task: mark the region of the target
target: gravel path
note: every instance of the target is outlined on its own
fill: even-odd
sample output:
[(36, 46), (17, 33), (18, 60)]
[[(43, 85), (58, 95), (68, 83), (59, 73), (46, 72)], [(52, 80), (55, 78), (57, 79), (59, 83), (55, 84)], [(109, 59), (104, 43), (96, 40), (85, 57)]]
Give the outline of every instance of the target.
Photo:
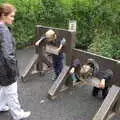
[[(22, 106), (25, 110), (29, 110), (33, 113), (32, 114), (29, 119), (30, 120), (92, 120), (93, 117), (100, 106), (102, 102), (102, 100), (91, 96), (91, 92), (92, 88), (87, 86), (84, 86), (80, 88), (76, 88), (72, 90), (67, 91), (59, 95), (58, 98), (52, 101), (47, 99), (47, 93), (53, 82), (51, 79), (52, 75), (53, 75), (51, 70), (50, 72), (45, 74), (45, 76), (41, 76), (37, 75), (33, 77), (32, 75), (24, 84), (22, 81), (20, 81), (18, 82), (19, 92), (20, 101)], [(34, 49), (31, 47), (29, 48), (27, 48), (20, 50), (17, 51), (17, 55), (19, 64), (20, 73), (21, 73), (34, 53)], [(11, 120), (11, 116), (10, 116), (9, 112), (5, 112), (7, 113), (0, 113), (0, 120)], [(120, 117), (116, 118), (113, 120), (120, 120)]]

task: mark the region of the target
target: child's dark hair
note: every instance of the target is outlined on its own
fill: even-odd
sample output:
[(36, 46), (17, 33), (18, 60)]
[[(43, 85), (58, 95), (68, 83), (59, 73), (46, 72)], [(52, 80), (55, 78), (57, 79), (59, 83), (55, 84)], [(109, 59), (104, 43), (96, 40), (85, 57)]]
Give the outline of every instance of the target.
[(96, 75), (99, 71), (99, 67), (98, 63), (93, 59), (91, 58), (87, 60), (87, 65), (89, 65), (92, 69), (93, 67), (93, 74)]

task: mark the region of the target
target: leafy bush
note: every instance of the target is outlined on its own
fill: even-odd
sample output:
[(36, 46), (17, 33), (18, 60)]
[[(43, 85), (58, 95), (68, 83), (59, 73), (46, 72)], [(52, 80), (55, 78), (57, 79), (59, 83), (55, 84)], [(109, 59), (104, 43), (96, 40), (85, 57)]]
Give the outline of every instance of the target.
[(113, 49), (112, 43), (111, 34), (110, 34), (103, 32), (101, 34), (97, 34), (93, 41), (94, 42), (90, 45), (88, 50), (91, 52), (93, 52), (97, 54), (105, 56), (111, 58), (113, 57), (114, 50)]
[(12, 27), (13, 31), (13, 33), (17, 41), (17, 45), (18, 47), (22, 47), (26, 45), (33, 44), (35, 40), (35, 26), (38, 24), (46, 26), (48, 26), (60, 28), (68, 28), (68, 24), (69, 20), (76, 20), (77, 22), (77, 43), (76, 47), (82, 49), (86, 50), (109, 57), (113, 58), (118, 59), (120, 58), (120, 34), (119, 36), (120, 30), (120, 1), (118, 0), (74, 0), (76, 1), (70, 0), (0, 0), (0, 3), (7, 2), (12, 3), (17, 9), (16, 17), (15, 18), (15, 22)]
[(120, 49), (119, 45), (120, 41), (120, 34), (119, 36), (120, 30), (120, 8), (119, 10), (120, 5), (120, 1), (116, 0), (117, 1), (108, 0), (110, 1), (105, 0), (101, 0), (101, 2), (99, 4), (97, 3), (92, 12), (93, 13), (92, 16), (95, 28), (95, 36), (91, 45), (89, 45), (89, 50), (95, 53), (98, 53), (104, 56), (106, 56), (112, 58), (119, 59), (120, 57)]
[(76, 0), (75, 2), (74, 0), (71, 11), (72, 14), (71, 19), (73, 19), (77, 20), (77, 40), (78, 38), (77, 43), (77, 47), (83, 49), (87, 49), (88, 46), (92, 41), (94, 34), (94, 29), (92, 23), (93, 25), (90, 14), (91, 7), (89, 1), (90, 0), (79, 1), (81, 0)]

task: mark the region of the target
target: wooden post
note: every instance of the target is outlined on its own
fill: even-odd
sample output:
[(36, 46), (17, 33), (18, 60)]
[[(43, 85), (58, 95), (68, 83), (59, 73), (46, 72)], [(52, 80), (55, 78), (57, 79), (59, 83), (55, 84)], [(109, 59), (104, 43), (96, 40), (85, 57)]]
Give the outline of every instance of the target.
[(68, 38), (66, 45), (66, 65), (71, 66), (72, 58), (72, 48), (76, 47), (75, 46), (76, 40), (76, 32), (73, 32), (69, 31), (69, 34), (67, 40)]
[[(40, 44), (39, 46), (35, 46), (36, 53), (39, 55), (37, 65), (36, 63), (36, 67), (37, 71), (42, 71), (43, 69), (42, 60), (43, 62), (42, 58), (43, 60), (43, 45)], [(36, 40), (37, 42), (40, 38), (40, 30), (38, 24), (36, 27)], [(43, 44), (43, 43), (42, 42), (42, 44)]]

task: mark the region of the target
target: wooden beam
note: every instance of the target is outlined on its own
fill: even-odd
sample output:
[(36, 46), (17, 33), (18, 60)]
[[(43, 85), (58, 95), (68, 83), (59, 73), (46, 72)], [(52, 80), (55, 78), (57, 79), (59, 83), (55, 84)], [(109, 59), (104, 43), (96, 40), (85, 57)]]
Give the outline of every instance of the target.
[(104, 101), (103, 102), (101, 106), (96, 114), (93, 118), (92, 120), (106, 120), (110, 112), (111, 112), (115, 105), (120, 95), (120, 87), (118, 87), (114, 85), (110, 88), (110, 89), (108, 94)]
[(29, 62), (25, 68), (21, 75), (22, 80), (23, 79), (28, 75), (32, 68), (34, 66), (38, 59), (39, 55), (38, 54), (34, 54), (34, 55)]
[(53, 97), (60, 89), (61, 87), (64, 83), (67, 76), (68, 72), (70, 68), (71, 67), (65, 66), (64, 67), (62, 71), (55, 82), (54, 82), (52, 86), (49, 90), (48, 92), (48, 96), (49, 96)]

